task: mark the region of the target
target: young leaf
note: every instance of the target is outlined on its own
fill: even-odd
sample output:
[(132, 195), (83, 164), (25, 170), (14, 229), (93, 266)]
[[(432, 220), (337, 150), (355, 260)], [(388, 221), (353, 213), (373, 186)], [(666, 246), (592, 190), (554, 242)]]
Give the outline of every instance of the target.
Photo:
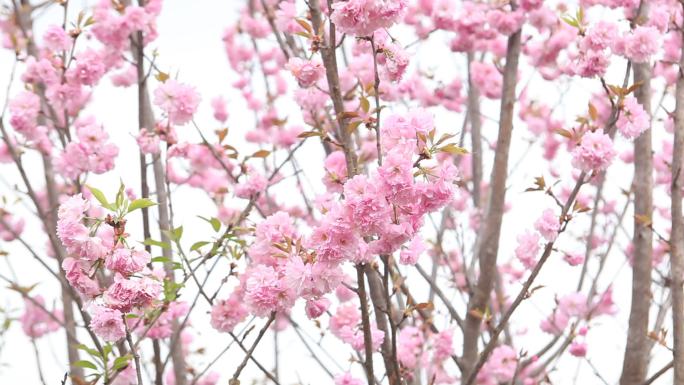
[(218, 137), (219, 140), (218, 141), (219, 144), (223, 142), (223, 141), (226, 137), (228, 133), (228, 128), (225, 128), (221, 130), (217, 130), (216, 133)]
[(157, 257), (155, 257), (151, 259), (151, 262), (160, 262), (164, 263), (171, 262), (171, 261), (169, 258), (161, 256)]
[(220, 220), (214, 217), (213, 216), (210, 220), (210, 222), (214, 231), (217, 232), (219, 231), (221, 227), (221, 223)]
[(166, 82), (169, 78), (170, 77), (167, 73), (159, 71), (155, 76), (155, 77), (158, 81), (162, 83)]
[(171, 235), (173, 240), (177, 242), (180, 241), (181, 238), (183, 233), (183, 226), (179, 226), (178, 228), (172, 230)]
[(129, 213), (137, 209), (141, 209), (153, 206), (157, 204), (153, 201), (147, 198), (141, 198), (133, 201), (130, 205), (127, 212)]
[(449, 144), (445, 146), (440, 148), (439, 151), (449, 153), (455, 155), (463, 155), (468, 154), (467, 150), (454, 144)]
[(74, 361), (73, 365), (78, 367), (85, 368), (94, 369), (92, 370), (97, 370), (97, 366), (91, 362), (86, 360), (80, 360), (75, 362)]
[(77, 349), (82, 350), (86, 352), (90, 355), (94, 357), (100, 357), (100, 353), (97, 350), (90, 348), (83, 344), (80, 344), (76, 346)]
[(298, 138), (306, 138), (316, 136), (321, 136), (321, 133), (316, 131), (307, 131), (300, 133), (298, 136)]
[(215, 217), (210, 218), (206, 218), (202, 216), (197, 216), (201, 219), (209, 223), (212, 227), (215, 232), (217, 232), (219, 231), (221, 227), (221, 223), (220, 220)]
[(370, 107), (370, 103), (368, 99), (364, 97), (360, 99), (360, 106), (363, 111), (367, 113), (369, 111)]
[(569, 138), (567, 139), (572, 139), (573, 135), (570, 131), (563, 129), (557, 129), (554, 131), (564, 137)]
[(164, 242), (158, 241), (151, 239), (146, 239), (143, 243), (143, 245), (154, 246), (159, 247), (165, 249), (169, 249), (170, 247), (170, 245), (169, 244)]
[(86, 186), (92, 194), (102, 206), (108, 209), (113, 210), (115, 209), (114, 206), (109, 203), (108, 202), (103, 192), (100, 190), (91, 186), (87, 185)]
[(593, 121), (596, 121), (598, 118), (598, 112), (595, 106), (591, 103), (588, 104), (589, 115)]
[(313, 29), (306, 20), (300, 18), (296, 18), (295, 21), (310, 34), (313, 34)]
[(194, 251), (199, 249), (204, 246), (210, 243), (211, 242), (205, 241), (198, 241), (191, 246), (190, 251)]
[(130, 354), (128, 354), (123, 356), (115, 358), (113, 365), (113, 370), (117, 371), (126, 367), (130, 361), (132, 357)]
[(270, 151), (264, 150), (261, 150), (257, 151), (250, 156), (253, 158), (266, 158), (270, 153)]

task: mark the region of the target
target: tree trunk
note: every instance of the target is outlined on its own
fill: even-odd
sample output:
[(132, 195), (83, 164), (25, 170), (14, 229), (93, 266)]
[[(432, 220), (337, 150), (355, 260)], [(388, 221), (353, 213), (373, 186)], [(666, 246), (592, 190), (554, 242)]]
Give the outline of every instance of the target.
[[(633, 264), (631, 309), (629, 319), (629, 326), (620, 384), (625, 385), (640, 384), (644, 382), (647, 374), (649, 360), (648, 337), (649, 313), (651, 302), (651, 275), (653, 247), (652, 248), (653, 236), (650, 224), (643, 219), (652, 217), (653, 207), (653, 178), (652, 173), (653, 165), (651, 127), (636, 139), (634, 144), (635, 170), (633, 185), (634, 191), (634, 226), (633, 243), (634, 247)], [(640, 87), (635, 91), (636, 98), (650, 116), (651, 112), (651, 91), (650, 84), (651, 72), (649, 63), (634, 64), (634, 84), (641, 83)], [(645, 5), (641, 9), (641, 14), (647, 13)]]
[(675, 99), (676, 98), (674, 143), (672, 165), (671, 205), (672, 224), (670, 245), (671, 251), (671, 281), (673, 324), (673, 333), (674, 347), (673, 351), (674, 371), (674, 383), (679, 384), (684, 383), (684, 292), (682, 278), (684, 274), (684, 219), (682, 215), (682, 157), (684, 153), (684, 73), (684, 49), (679, 62), (679, 75), (677, 81)]
[(469, 373), (477, 359), (479, 334), (482, 320), (482, 316), (485, 312), (496, 276), (498, 247), (504, 209), (509, 152), (513, 126), (514, 106), (516, 95), (517, 72), (521, 46), (521, 31), (519, 30), (508, 38), (506, 61), (503, 77), (503, 87), (498, 136), (493, 168), (491, 176), (489, 199), (486, 216), (483, 222), (481, 247), (478, 253), (479, 275), (477, 282), (469, 301), (464, 332), (463, 358), (464, 374), (463, 378), (467, 378)]

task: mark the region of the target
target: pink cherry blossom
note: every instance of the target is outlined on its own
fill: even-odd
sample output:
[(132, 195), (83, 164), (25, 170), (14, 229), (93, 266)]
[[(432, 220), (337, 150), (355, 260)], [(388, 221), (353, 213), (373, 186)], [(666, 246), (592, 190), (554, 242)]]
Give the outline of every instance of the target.
[(392, 26), (407, 10), (407, 0), (401, 0), (392, 1), (384, 0), (351, 0), (344, 2), (336, 2), (332, 4), (332, 13), (330, 17), (338, 30), (344, 33), (353, 34), (359, 36), (370, 36), (376, 30)]
[(308, 318), (313, 319), (320, 317), (329, 307), (331, 303), (329, 300), (324, 297), (323, 298), (308, 300), (305, 307), (306, 313)]
[(572, 165), (584, 171), (601, 171), (606, 169), (612, 162), (616, 154), (612, 141), (608, 135), (598, 132), (589, 132), (584, 134), (580, 143), (572, 152)]
[(422, 239), (418, 235), (410, 242), (408, 247), (402, 250), (400, 254), (400, 263), (407, 265), (415, 265), (422, 253), (426, 250), (426, 246)]
[(100, 306), (97, 306), (92, 313), (92, 317), (89, 326), (95, 334), (109, 342), (115, 342), (125, 337), (126, 333), (123, 319), (123, 315), (120, 311)]
[(539, 254), (540, 247), (539, 242), (540, 239), (539, 234), (529, 231), (528, 231), (517, 236), (518, 245), (515, 250), (515, 254), (516, 256), (526, 268), (533, 268), (536, 264)]
[(200, 96), (194, 88), (188, 85), (180, 83), (173, 79), (169, 79), (155, 90), (154, 95), (154, 104), (161, 108), (167, 115), (172, 124), (183, 125), (191, 120), (196, 111), (200, 101)]
[(306, 88), (313, 86), (319, 79), (325, 75), (325, 68), (320, 60), (305, 60), (298, 58), (291, 58), (288, 63), (287, 67), (298, 82), (301, 87)]
[(247, 309), (244, 305), (241, 299), (237, 293), (233, 293), (228, 299), (217, 301), (215, 305), (212, 307), (211, 316), (211, 325), (217, 330), (224, 332), (232, 332), (236, 325), (244, 320), (248, 313)]
[(493, 64), (475, 61), (470, 64), (470, 71), (473, 83), (480, 91), (485, 96), (492, 99), (496, 99), (501, 97), (502, 83), (502, 75)]
[(334, 381), (335, 385), (363, 385), (363, 381), (352, 376), (350, 372), (345, 372), (345, 373), (338, 375), (334, 378)]
[(143, 250), (133, 250), (126, 248), (117, 248), (105, 258), (105, 267), (113, 271), (127, 276), (139, 272), (150, 262), (151, 258), (150, 254)]
[(62, 314), (60, 310), (49, 311), (46, 307), (45, 301), (42, 296), (38, 295), (32, 298), (24, 300), (25, 309), (19, 319), (22, 325), (22, 329), (26, 335), (32, 338), (38, 338), (55, 331), (59, 330), (61, 326)]
[(542, 236), (547, 242), (554, 242), (558, 235), (560, 228), (560, 224), (559, 219), (552, 209), (547, 209), (543, 211), (542, 215), (535, 223), (535, 228)]
[(624, 45), (624, 55), (631, 60), (637, 63), (645, 62), (650, 60), (657, 50), (659, 46), (660, 34), (656, 28), (645, 26), (637, 26), (632, 32), (626, 35), (621, 43)]
[(622, 135), (629, 139), (634, 139), (650, 127), (650, 118), (648, 114), (633, 96), (628, 96), (624, 101), (622, 111), (616, 123), (618, 129)]
[(62, 27), (55, 25), (50, 25), (47, 29), (43, 35), (43, 42), (46, 47), (50, 50), (57, 52), (66, 51), (71, 47), (72, 41), (66, 32)]

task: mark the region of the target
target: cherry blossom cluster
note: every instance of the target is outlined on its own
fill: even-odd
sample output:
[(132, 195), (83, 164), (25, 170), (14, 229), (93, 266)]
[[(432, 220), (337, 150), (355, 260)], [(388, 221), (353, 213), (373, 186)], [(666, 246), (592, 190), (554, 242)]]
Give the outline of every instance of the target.
[[(62, 264), (68, 283), (87, 300), (87, 306), (92, 317), (89, 327), (99, 336), (106, 341), (115, 342), (126, 336), (126, 324), (151, 338), (163, 338), (171, 336), (170, 321), (187, 313), (187, 304), (176, 302), (166, 303), (167, 311), (160, 314), (149, 313), (162, 302), (161, 294), (163, 290), (164, 271), (150, 269), (151, 256), (147, 251), (127, 246), (125, 229), (126, 220), (121, 216), (114, 217), (109, 213), (106, 218), (100, 218), (104, 210), (79, 194), (68, 198), (59, 208), (58, 216), (57, 233), (69, 256)], [(151, 325), (141, 322), (147, 316), (151, 316)]]

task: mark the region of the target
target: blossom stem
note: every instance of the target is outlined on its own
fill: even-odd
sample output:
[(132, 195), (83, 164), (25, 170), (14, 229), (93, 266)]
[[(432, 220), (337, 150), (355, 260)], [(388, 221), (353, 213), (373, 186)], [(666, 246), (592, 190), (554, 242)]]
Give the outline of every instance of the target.
[(140, 362), (140, 356), (136, 347), (132, 340), (131, 334), (127, 324), (127, 321), (125, 315), (122, 317), (125, 328), (126, 334), (126, 339), (132, 354), (134, 360), (137, 378), (137, 385), (143, 385), (141, 369)]
[[(242, 371), (251, 357), (253, 353), (266, 331), (274, 320), (277, 313), (273, 312), (266, 323), (261, 329), (255, 340), (250, 348), (246, 352), (244, 359), (236, 369), (229, 383), (231, 385), (239, 385), (239, 377)], [(236, 336), (232, 335), (235, 340), (239, 342), (237, 343), (242, 346)]]

